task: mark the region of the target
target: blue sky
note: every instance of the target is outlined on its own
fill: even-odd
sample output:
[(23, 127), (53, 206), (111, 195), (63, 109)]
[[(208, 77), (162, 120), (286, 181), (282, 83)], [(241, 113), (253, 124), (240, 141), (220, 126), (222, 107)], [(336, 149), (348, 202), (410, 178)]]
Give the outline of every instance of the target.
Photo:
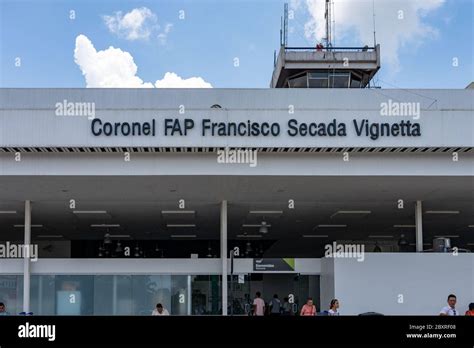
[[(86, 87), (86, 81), (79, 65), (73, 61), (77, 35), (85, 35), (98, 52), (112, 46), (130, 54), (138, 69), (136, 74), (142, 80), (153, 84), (168, 72), (172, 72), (184, 79), (199, 77), (216, 88), (267, 88), (273, 68), (273, 51), (279, 47), (280, 18), (285, 0), (242, 0), (134, 1), (50, 0), (22, 1), (0, 0), (0, 87)], [(383, 88), (463, 88), (474, 79), (473, 0), (432, 0), (437, 5), (425, 8), (421, 5), (416, 14), (420, 32), (412, 36), (405, 22), (395, 27), (389, 21), (393, 13), (384, 8), (387, 0), (376, 0), (376, 18), (382, 49), (386, 47), (396, 54), (396, 63), (391, 62), (394, 54), (387, 58), (382, 57), (382, 67), (376, 80)], [(149, 39), (132, 40), (111, 31), (102, 16), (114, 16), (117, 11), (122, 11), (122, 15), (139, 8), (147, 8), (156, 16)], [(308, 36), (304, 25), (312, 19), (306, 1), (295, 1), (295, 19), (290, 20), (291, 33), (288, 40), (291, 46), (312, 45), (316, 40)], [(336, 36), (336, 46), (372, 44), (361, 40), (354, 23)], [(158, 40), (157, 36), (167, 24), (172, 24), (165, 43)], [(372, 13), (365, 13), (357, 20), (372, 24)], [(337, 21), (345, 15), (336, 11), (336, 27), (343, 28), (344, 24)], [(366, 0), (352, 0), (350, 6), (371, 3)], [(398, 8), (410, 11), (404, 0), (400, 0)], [(70, 9), (75, 11), (75, 19), (69, 19)], [(21, 66), (15, 66), (16, 57), (21, 58)], [(185, 19), (178, 17), (184, 11)], [(240, 66), (234, 66), (236, 57)], [(457, 58), (458, 66), (452, 66)], [(399, 36), (398, 45), (396, 39), (397, 32)], [(115, 69), (112, 63), (109, 69)]]

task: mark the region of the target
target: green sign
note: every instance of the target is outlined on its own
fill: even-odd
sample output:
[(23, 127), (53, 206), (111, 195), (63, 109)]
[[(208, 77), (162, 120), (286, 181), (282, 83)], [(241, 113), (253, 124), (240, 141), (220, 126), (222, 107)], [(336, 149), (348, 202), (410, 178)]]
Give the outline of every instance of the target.
[(294, 258), (264, 258), (260, 259), (253, 259), (253, 271), (289, 271), (291, 272), (295, 270), (295, 262)]

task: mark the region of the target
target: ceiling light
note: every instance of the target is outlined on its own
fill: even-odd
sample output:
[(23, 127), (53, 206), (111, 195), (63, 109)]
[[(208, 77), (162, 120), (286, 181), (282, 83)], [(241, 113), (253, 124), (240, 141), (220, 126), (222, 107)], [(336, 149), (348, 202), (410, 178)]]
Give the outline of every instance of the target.
[(370, 214), (371, 212), (372, 211), (364, 210), (343, 210), (339, 211), (335, 212), (337, 213), (332, 214), (330, 218), (334, 217), (335, 215), (342, 214)]
[(236, 236), (238, 237), (236, 238), (260, 238), (263, 236), (261, 235), (252, 235), (240, 234)]
[(459, 235), (436, 235), (438, 236), (434, 236), (434, 238), (459, 238)]
[(266, 222), (264, 221), (263, 220), (259, 229), (259, 232), (263, 234), (269, 233), (268, 232), (268, 226)]
[(417, 226), (415, 225), (396, 225), (398, 224), (392, 226), (395, 228), (414, 228)]
[(112, 243), (110, 233), (109, 235), (108, 233), (104, 235), (104, 244), (110, 244)]
[(474, 228), (474, 225), (468, 225), (469, 228)]
[(278, 212), (277, 210), (271, 211), (272, 210), (266, 211), (260, 211), (254, 210), (256, 211), (249, 211), (249, 214), (267, 215), (270, 214), (281, 214), (284, 212), (280, 210)]
[(327, 238), (330, 236), (326, 235), (302, 235), (303, 238)]
[(198, 237), (194, 234), (192, 235), (172, 235), (169, 237), (174, 238), (194, 238)]
[(394, 236), (392, 235), (369, 235), (368, 238), (394, 238)]
[(316, 226), (319, 228), (344, 228), (348, 226), (344, 224), (341, 225), (333, 224), (332, 224), (321, 224)]
[(107, 211), (102, 210), (98, 210), (82, 211), (76, 210), (72, 212), (75, 214), (107, 214)]
[(433, 210), (429, 210), (424, 212), (427, 214), (459, 214), (460, 212), (458, 211), (440, 210), (439, 211)]
[(90, 227), (97, 228), (116, 228), (120, 227), (120, 224), (91, 224)]
[(123, 249), (120, 242), (117, 242), (117, 246), (115, 251), (116, 253), (120, 253), (123, 252)]
[(14, 211), (0, 211), (0, 214), (15, 214), (18, 212)]
[(191, 227), (196, 227), (196, 225), (194, 224), (167, 224), (167, 227), (177, 228), (186, 227), (186, 228)]
[(253, 250), (252, 246), (250, 242), (247, 242), (246, 245), (245, 253), (247, 256), (250, 252), (254, 251)]
[[(44, 226), (41, 224), (33, 224), (29, 226), (32, 228), (41, 228)], [(22, 224), (17, 224), (15, 225), (13, 226), (17, 228), (22, 228), (26, 226)]]

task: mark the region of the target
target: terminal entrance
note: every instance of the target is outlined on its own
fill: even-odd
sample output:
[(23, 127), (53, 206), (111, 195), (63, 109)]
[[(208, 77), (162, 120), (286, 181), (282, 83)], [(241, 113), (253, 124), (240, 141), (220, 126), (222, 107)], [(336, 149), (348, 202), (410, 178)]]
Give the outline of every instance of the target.
[[(276, 293), (282, 303), (287, 296), (294, 313), (299, 313), (307, 297), (312, 297), (318, 312), (328, 309), (330, 298), (335, 293), (320, 275), (327, 250), (338, 251), (337, 246), (363, 247), (366, 262), (375, 252), (389, 258), (399, 253), (422, 253), (447, 252), (450, 244), (460, 252), (473, 251), (472, 228), (472, 181), (471, 177), (401, 176), (203, 176), (180, 176), (178, 180), (169, 176), (109, 176), (96, 180), (90, 177), (71, 176), (4, 177), (1, 183), (0, 219), (1, 243), (24, 240), (24, 224), (30, 222), (31, 243), (38, 246), (38, 263), (31, 268), (29, 288), (30, 310), (37, 315), (72, 313), (79, 315), (150, 315), (157, 303), (162, 303), (171, 315), (249, 315), (257, 290), (267, 305)], [(18, 275), (24, 260), (12, 260), (1, 264), (0, 302), (6, 302), (12, 312), (22, 313), (23, 275)], [(347, 297), (338, 296), (350, 313), (363, 313), (369, 309), (345, 300), (353, 295), (347, 289)], [(73, 306), (67, 305), (67, 295), (82, 298)], [(360, 281), (350, 270), (348, 284)], [(240, 252), (234, 256), (234, 267), (229, 259), (236, 247)], [(442, 248), (432, 245), (442, 237)], [(424, 228), (417, 233), (418, 223)], [(340, 287), (340, 292), (352, 286)], [(403, 210), (399, 204), (403, 196)], [(178, 205), (183, 198), (185, 206)], [(71, 207), (72, 196), (76, 205)], [(224, 288), (228, 294), (222, 298)]]
[(312, 297), (315, 304), (318, 310), (320, 309), (320, 275), (304, 275), (296, 273), (250, 273), (244, 274), (229, 276), (229, 280), (228, 301), (229, 305), (228, 312), (231, 315), (251, 315), (252, 308), (252, 304), (257, 292), (261, 292), (261, 298), (266, 302), (266, 315), (270, 314), (268, 305), (274, 295), (277, 295), (282, 305), (287, 301), (292, 315), (298, 315), (301, 308), (304, 304), (308, 297)]

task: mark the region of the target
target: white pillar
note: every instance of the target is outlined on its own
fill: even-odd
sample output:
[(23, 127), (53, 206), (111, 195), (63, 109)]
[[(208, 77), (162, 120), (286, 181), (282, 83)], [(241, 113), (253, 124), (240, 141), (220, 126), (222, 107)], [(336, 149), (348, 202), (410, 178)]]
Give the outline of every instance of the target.
[(193, 276), (189, 275), (187, 277), (187, 315), (191, 315), (192, 307), (192, 277)]
[[(24, 258), (23, 286), (23, 312), (30, 312), (30, 257), (29, 253), (25, 253)], [(25, 202), (24, 231), (24, 245), (31, 245), (31, 203), (28, 199)]]
[(118, 288), (117, 279), (117, 275), (113, 275), (112, 282), (112, 288), (113, 286), (112, 293), (112, 313), (113, 315), (117, 315), (117, 300), (118, 302), (117, 295), (117, 290), (118, 292), (117, 286)]
[(39, 276), (38, 279), (39, 279), (38, 284), (38, 312), (33, 314), (37, 315), (42, 315), (43, 313), (43, 305), (42, 307), (43, 299), (43, 277), (45, 276)]
[(416, 252), (422, 252), (423, 250), (423, 240), (422, 219), (422, 201), (417, 200), (419, 201), (416, 201), (415, 212), (416, 232)]
[(222, 315), (227, 315), (228, 296), (227, 281), (227, 201), (223, 200), (221, 204), (221, 209), (220, 230), (221, 248), (220, 252), (222, 264), (222, 283), (221, 281), (222, 289)]

